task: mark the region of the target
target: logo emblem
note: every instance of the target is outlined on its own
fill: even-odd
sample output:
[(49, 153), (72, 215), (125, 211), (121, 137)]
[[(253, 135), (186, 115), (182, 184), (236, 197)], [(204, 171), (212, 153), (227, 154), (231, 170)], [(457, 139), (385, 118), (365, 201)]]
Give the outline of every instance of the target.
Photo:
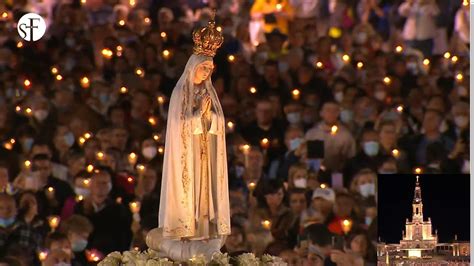
[(36, 41), (40, 39), (44, 34), (46, 30), (46, 25), (44, 19), (40, 15), (33, 13), (27, 13), (21, 17), (17, 25), (17, 29), (20, 37), (27, 41)]

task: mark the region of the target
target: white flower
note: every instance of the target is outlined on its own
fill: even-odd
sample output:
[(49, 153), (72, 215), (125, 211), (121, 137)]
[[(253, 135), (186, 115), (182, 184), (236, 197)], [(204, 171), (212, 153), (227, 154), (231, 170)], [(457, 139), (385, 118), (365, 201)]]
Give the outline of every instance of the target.
[(261, 259), (264, 266), (286, 266), (287, 264), (288, 263), (284, 262), (282, 258), (266, 254), (264, 255), (263, 255)]
[(198, 256), (194, 256), (190, 259), (189, 260), (190, 265), (206, 265), (206, 260), (204, 256), (202, 255), (196, 255)]
[(221, 266), (227, 266), (231, 265), (229, 263), (230, 258), (227, 253), (224, 253), (224, 254), (219, 251), (213, 254), (211, 260), (210, 265)]
[(258, 258), (256, 258), (254, 254), (250, 253), (246, 253), (239, 255), (237, 258), (238, 265), (247, 266), (257, 266), (259, 265), (259, 261)]
[(122, 256), (120, 252), (113, 252), (109, 254), (108, 254), (106, 258), (104, 258), (100, 263), (99, 261), (98, 266), (118, 266), (120, 265), (122, 260)]

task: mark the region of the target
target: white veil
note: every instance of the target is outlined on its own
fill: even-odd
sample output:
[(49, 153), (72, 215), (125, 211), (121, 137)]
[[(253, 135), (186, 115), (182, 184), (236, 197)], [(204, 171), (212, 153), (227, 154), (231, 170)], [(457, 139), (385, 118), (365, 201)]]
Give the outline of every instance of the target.
[[(173, 91), (170, 101), (168, 113), (165, 144), (159, 217), (159, 228), (163, 228), (163, 238), (177, 238), (193, 236), (195, 228), (195, 214), (194, 210), (195, 198), (193, 194), (194, 180), (194, 156), (199, 156), (193, 152), (194, 143), (192, 131), (194, 84), (194, 74), (198, 65), (206, 61), (212, 61), (211, 57), (193, 54), (189, 59), (182, 74)], [(230, 218), (227, 173), (227, 165), (225, 139), (225, 124), (223, 111), (210, 77), (203, 83), (212, 100), (212, 112), (217, 115), (217, 137), (216, 146), (217, 150), (216, 159), (217, 175), (217, 184), (213, 185), (218, 193), (215, 198), (218, 202), (216, 212), (217, 231), (219, 235), (226, 235), (230, 233)]]

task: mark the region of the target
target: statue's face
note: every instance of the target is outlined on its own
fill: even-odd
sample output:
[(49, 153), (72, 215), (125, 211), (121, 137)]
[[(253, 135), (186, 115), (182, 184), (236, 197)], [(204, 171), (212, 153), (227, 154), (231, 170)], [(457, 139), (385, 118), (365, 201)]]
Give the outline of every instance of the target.
[(214, 65), (212, 61), (208, 60), (209, 61), (205, 61), (197, 66), (194, 79), (195, 83), (199, 84), (200, 83), (203, 81), (207, 80), (212, 73), (214, 68)]

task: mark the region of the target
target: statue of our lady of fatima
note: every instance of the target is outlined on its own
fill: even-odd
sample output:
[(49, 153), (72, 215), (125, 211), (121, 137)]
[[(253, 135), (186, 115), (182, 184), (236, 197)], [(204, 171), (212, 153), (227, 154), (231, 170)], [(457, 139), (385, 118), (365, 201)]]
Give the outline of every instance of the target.
[(194, 43), (193, 53), (189, 59), (183, 72), (174, 89), (170, 100), (167, 123), (158, 228), (151, 231), (147, 237), (147, 244), (151, 249), (161, 251), (173, 260), (185, 260), (196, 255), (212, 256), (212, 252), (218, 251), (224, 243), (226, 235), (230, 235), (230, 219), (225, 134), (225, 124), (224, 115), (217, 95), (211, 81), (211, 75), (214, 68), (213, 59), (217, 49), (223, 44), (223, 35), (216, 28), (213, 15), (207, 26), (194, 31), (192, 36)]

